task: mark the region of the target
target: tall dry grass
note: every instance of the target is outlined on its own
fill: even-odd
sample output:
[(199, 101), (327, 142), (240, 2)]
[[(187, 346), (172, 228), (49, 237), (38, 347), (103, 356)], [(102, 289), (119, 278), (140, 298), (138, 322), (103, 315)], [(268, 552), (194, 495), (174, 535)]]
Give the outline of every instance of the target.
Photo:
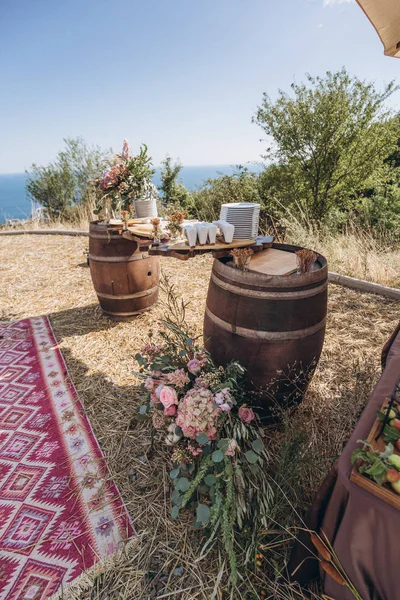
[(356, 224), (350, 224), (340, 233), (325, 227), (319, 229), (309, 221), (304, 224), (292, 216), (283, 221), (286, 228), (285, 241), (315, 250), (327, 257), (329, 270), (345, 275), (393, 287), (400, 287), (400, 249), (398, 241), (388, 232), (378, 232), (364, 229)]

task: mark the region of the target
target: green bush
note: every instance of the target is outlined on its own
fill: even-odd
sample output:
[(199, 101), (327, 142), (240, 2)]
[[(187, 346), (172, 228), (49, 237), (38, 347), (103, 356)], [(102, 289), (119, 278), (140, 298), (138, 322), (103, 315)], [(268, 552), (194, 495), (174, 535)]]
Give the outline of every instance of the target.
[(50, 217), (67, 217), (71, 212), (71, 207), (81, 204), (87, 201), (90, 195), (89, 185), (90, 181), (98, 177), (103, 170), (111, 164), (112, 156), (112, 149), (104, 150), (98, 146), (88, 146), (82, 138), (68, 138), (64, 140), (65, 146), (57, 155), (55, 161), (46, 166), (32, 165), (26, 183), (26, 190), (29, 197), (36, 202), (45, 207)]
[(235, 202), (261, 202), (258, 183), (258, 175), (240, 165), (235, 168), (233, 175), (220, 175), (219, 177), (207, 179), (199, 189), (191, 193), (188, 208), (192, 217), (204, 221), (211, 221), (219, 219), (221, 205), (224, 203)]

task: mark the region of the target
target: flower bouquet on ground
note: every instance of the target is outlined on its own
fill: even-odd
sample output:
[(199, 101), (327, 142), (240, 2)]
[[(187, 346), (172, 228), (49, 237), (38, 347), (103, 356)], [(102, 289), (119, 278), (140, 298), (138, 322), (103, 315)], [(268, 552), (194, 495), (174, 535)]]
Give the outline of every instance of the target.
[(142, 206), (148, 206), (147, 214), (142, 216), (156, 217), (156, 199), (158, 194), (157, 189), (151, 181), (155, 171), (152, 167), (151, 159), (148, 155), (148, 148), (144, 143), (140, 148), (139, 153), (135, 156), (131, 155), (128, 141), (124, 140), (122, 152), (115, 155), (113, 166), (105, 171), (101, 177), (94, 182), (97, 189), (97, 194), (102, 205), (98, 207), (97, 214), (106, 207), (106, 211), (112, 211), (114, 215), (122, 210), (132, 212), (133, 207), (137, 202)]
[(263, 432), (252, 409), (247, 404), (243, 385), (244, 369), (235, 361), (225, 368), (216, 366), (208, 354), (192, 336), (185, 321), (185, 303), (177, 300), (173, 287), (164, 279), (168, 309), (167, 315), (161, 322), (156, 341), (151, 335), (148, 343), (136, 357), (140, 367), (139, 375), (143, 378), (143, 400), (137, 410), (138, 420), (150, 420), (161, 444), (170, 448), (170, 477), (173, 488), (171, 517), (177, 519), (184, 508), (193, 512), (195, 529), (207, 529), (207, 540), (203, 551), (220, 538), (229, 558), (232, 583), (236, 584), (238, 552), (247, 561), (253, 556), (258, 528), (267, 526), (267, 519), (273, 496), (266, 469), (268, 457), (262, 438)]

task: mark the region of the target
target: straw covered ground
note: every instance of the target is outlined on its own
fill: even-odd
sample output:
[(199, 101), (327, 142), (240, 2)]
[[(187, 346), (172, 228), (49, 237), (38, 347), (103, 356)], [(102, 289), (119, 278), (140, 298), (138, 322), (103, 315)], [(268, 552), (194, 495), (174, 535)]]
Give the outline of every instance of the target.
[[(105, 318), (98, 307), (84, 253), (88, 239), (46, 236), (19, 236), (0, 238), (0, 273), (1, 277), (0, 318), (14, 320), (37, 315), (49, 315), (72, 379), (84, 404), (108, 463), (111, 475), (118, 485), (135, 525), (138, 536), (128, 553), (95, 580), (92, 590), (75, 594), (77, 598), (107, 600), (116, 599), (139, 600), (171, 598), (175, 600), (220, 599), (227, 597), (226, 573), (223, 554), (216, 547), (204, 560), (198, 560), (201, 535), (192, 531), (190, 518), (176, 522), (170, 519), (168, 461), (159, 444), (150, 451), (150, 436), (146, 425), (131, 426), (138, 395), (132, 370), (136, 368), (134, 356), (146, 340), (149, 329), (155, 329), (164, 309), (161, 303), (151, 312), (126, 323), (114, 323)], [(275, 472), (283, 491), (276, 501), (273, 532), (267, 532), (261, 549), (263, 557), (251, 578), (244, 574), (243, 592), (236, 592), (235, 598), (257, 599), (262, 588), (270, 598), (299, 598), (303, 596), (283, 585), (274, 586), (274, 576), (287, 555), (291, 542), (289, 528), (300, 523), (297, 514), (303, 514), (321, 480), (341, 450), (379, 375), (379, 358), (381, 347), (393, 330), (399, 318), (398, 304), (393, 301), (330, 286), (328, 327), (323, 355), (307, 396), (294, 416), (278, 429), (267, 431)], [(191, 303), (188, 309), (188, 319), (196, 332), (200, 334), (211, 265), (209, 256), (186, 261), (164, 260), (162, 266), (182, 296)]]

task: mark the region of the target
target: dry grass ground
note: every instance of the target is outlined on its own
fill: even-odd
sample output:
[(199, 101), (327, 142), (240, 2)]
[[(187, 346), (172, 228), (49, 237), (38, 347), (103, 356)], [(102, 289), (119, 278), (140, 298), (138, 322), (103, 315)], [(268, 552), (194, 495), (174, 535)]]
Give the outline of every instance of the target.
[[(78, 597), (92, 600), (170, 598), (174, 600), (223, 599), (226, 579), (222, 557), (216, 549), (206, 560), (198, 561), (199, 535), (192, 532), (189, 523), (172, 521), (169, 517), (168, 463), (156, 443), (155, 452), (150, 453), (149, 434), (145, 426), (131, 428), (130, 423), (135, 410), (137, 391), (132, 371), (135, 367), (134, 355), (143, 344), (149, 329), (157, 327), (157, 319), (163, 312), (162, 305), (128, 323), (110, 322), (100, 311), (83, 254), (87, 243), (85, 238), (23, 236), (0, 238), (0, 319), (17, 319), (39, 315), (49, 315), (72, 379), (85, 406), (98, 439), (107, 458), (112, 476), (119, 487), (139, 534), (137, 543), (120, 562), (99, 578), (91, 591)], [(341, 450), (379, 374), (379, 358), (381, 347), (393, 330), (399, 318), (399, 307), (397, 302), (330, 286), (328, 327), (323, 355), (307, 396), (295, 415), (279, 430), (269, 432), (277, 472), (283, 485), (287, 484), (287, 494), (278, 499), (274, 516), (284, 527), (297, 521), (293, 507), (303, 514), (317, 486)], [(164, 260), (162, 266), (184, 298), (191, 301), (187, 316), (196, 332), (200, 334), (211, 263), (209, 256), (183, 262)], [(256, 586), (271, 590), (272, 566), (282, 560), (290, 545), (284, 533), (273, 550), (267, 535), (263, 568), (255, 571)], [(282, 587), (268, 597), (281, 598), (300, 598)], [(236, 597), (258, 598), (250, 592)]]

